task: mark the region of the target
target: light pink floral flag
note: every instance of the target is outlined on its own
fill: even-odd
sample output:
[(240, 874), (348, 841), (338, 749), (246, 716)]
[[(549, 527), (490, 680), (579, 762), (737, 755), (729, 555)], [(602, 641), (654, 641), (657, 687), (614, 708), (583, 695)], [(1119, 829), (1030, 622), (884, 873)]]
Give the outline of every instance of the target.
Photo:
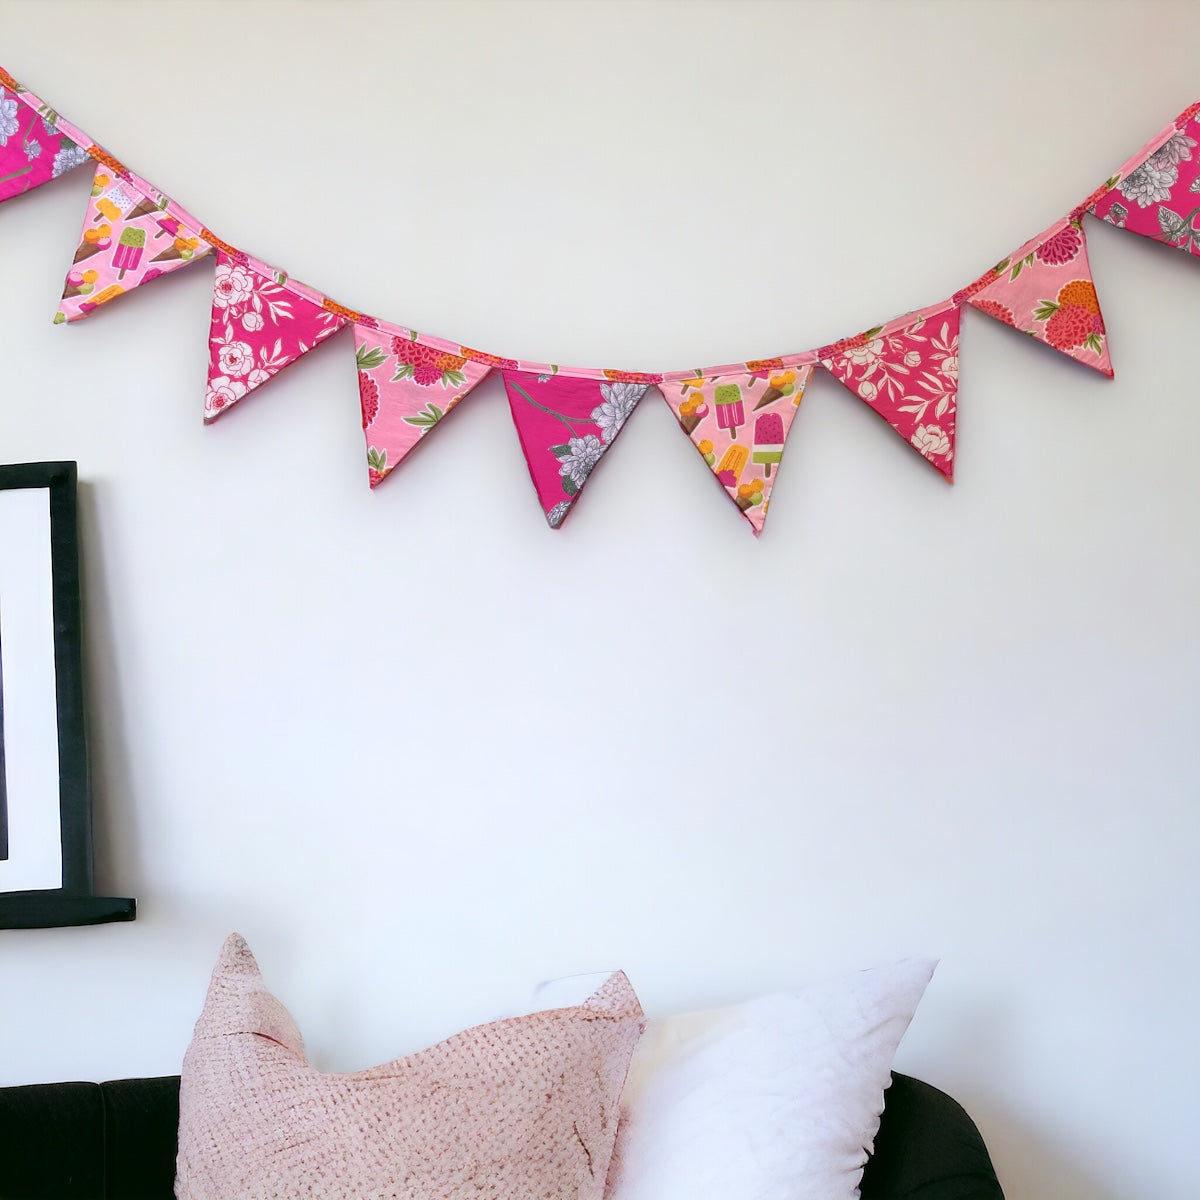
[(467, 357), (460, 347), (452, 347), (435, 339), (425, 338), (407, 329), (362, 318), (355, 324), (356, 358), (363, 427), (366, 439), (370, 486), (374, 488), (445, 416), (491, 373), (492, 366)]
[(591, 474), (650, 385), (634, 376), (622, 378), (597, 378), (591, 373), (578, 376), (548, 372), (535, 374), (506, 369), (502, 371), (513, 419), (540, 503), (551, 527), (559, 528)]
[(1109, 377), (1113, 376), (1104, 323), (1090, 266), (1080, 209), (1039, 234), (954, 297)]
[(889, 423), (914, 448), (949, 479), (953, 478), (959, 338), (961, 306), (953, 300), (915, 312), (817, 351), (821, 365)]
[(218, 247), (210, 330), (210, 361), (204, 411), (206, 423), (215, 420), (249, 392), (261, 386), (358, 315), (264, 263), (211, 238)]
[(1102, 195), (1088, 211), (1114, 225), (1200, 256), (1200, 156), (1196, 153), (1200, 134), (1200, 103), (1192, 105), (1123, 166), (1101, 191)]
[(810, 356), (806, 363), (802, 356), (756, 361), (697, 371), (690, 375), (667, 375), (658, 387), (681, 425), (729, 497), (750, 524), (756, 536), (762, 532), (787, 437), (805, 389), (815, 369)]
[(103, 304), (141, 285), (196, 261), (211, 252), (213, 246), (199, 233), (200, 226), (171, 200), (128, 172), (119, 173), (102, 161), (96, 167), (91, 195), (84, 218), (82, 235), (66, 280), (56, 322), (75, 322)]
[(61, 121), (57, 113), (26, 90), (4, 70), (0, 68), (0, 202), (33, 189), (74, 169), (91, 160), (86, 148), (92, 143), (84, 134)]

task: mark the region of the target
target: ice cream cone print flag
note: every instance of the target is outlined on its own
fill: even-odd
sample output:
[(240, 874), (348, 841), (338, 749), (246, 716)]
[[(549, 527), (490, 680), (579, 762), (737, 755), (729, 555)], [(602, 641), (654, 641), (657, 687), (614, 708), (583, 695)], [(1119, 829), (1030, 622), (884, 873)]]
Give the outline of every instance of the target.
[(374, 487), (492, 371), (492, 366), (467, 357), (462, 348), (422, 337), (406, 329), (382, 324), (369, 325), (363, 321), (355, 325), (356, 363), (370, 486)]
[(149, 187), (143, 188), (130, 174), (117, 175), (108, 163), (99, 162), (96, 169), (79, 243), (66, 279), (57, 321), (70, 323), (83, 318), (103, 304), (141, 285), (196, 261), (208, 254), (213, 247), (199, 234), (200, 226), (165, 196)]
[(33, 189), (72, 170), (90, 160), (85, 147), (91, 139), (81, 138), (82, 145), (69, 135), (80, 132), (67, 126), (49, 106), (42, 103), (0, 67), (0, 202)]
[(355, 314), (262, 262), (219, 243), (215, 273), (210, 332), (210, 360), (204, 410), (206, 422), (212, 422), (250, 392), (258, 388), (337, 331)]
[(682, 427), (728, 495), (758, 536), (762, 530), (788, 433), (815, 366), (810, 363), (792, 365), (792, 360), (776, 359), (718, 368), (684, 377), (666, 376), (659, 387)]
[(1092, 276), (1080, 213), (1076, 213), (1045, 230), (956, 296), (977, 309), (1111, 378), (1113, 374), (1102, 315)]
[(953, 478), (960, 313), (960, 306), (954, 300), (913, 313), (817, 351), (821, 365), (889, 423), (914, 448), (949, 479)]
[(551, 528), (559, 527), (575, 502), (590, 475), (614, 441), (650, 384), (631, 379), (580, 377), (550, 373), (536, 374), (506, 369), (502, 372), (514, 422), (537, 494)]
[(1197, 152), (1200, 133), (1200, 102), (1191, 106), (1136, 155), (1128, 161), (1102, 191), (1102, 195), (1088, 211), (1111, 224), (1200, 256), (1200, 156)]

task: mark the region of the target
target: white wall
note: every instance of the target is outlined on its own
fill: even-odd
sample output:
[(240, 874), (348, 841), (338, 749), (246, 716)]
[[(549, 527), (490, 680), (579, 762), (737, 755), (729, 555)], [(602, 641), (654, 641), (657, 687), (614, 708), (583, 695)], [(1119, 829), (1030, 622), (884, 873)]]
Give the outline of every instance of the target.
[[(898, 1064), (951, 1091), (977, 1116), (1013, 1200), (1181, 1200), (1200, 1191), (1195, 1119), (1200, 713), (1200, 422), (1196, 362), (1200, 264), (1105, 227), (1090, 234), (1119, 379), (1112, 384), (972, 313), (964, 321), (958, 481), (951, 490), (866, 409), (823, 379), (804, 402), (761, 542), (721, 497), (661, 402), (647, 400), (560, 533), (544, 528), (499, 388), (491, 384), (374, 495), (367, 491), (349, 344), (324, 349), (208, 430), (201, 425), (210, 271), (200, 265), (68, 330), (50, 325), (89, 185), (83, 172), (0, 208), (0, 458), (79, 460), (99, 886), (140, 900), (135, 925), (0, 934), (0, 1083), (176, 1072), (221, 938), (235, 927), (247, 936), (322, 1068), (357, 1069), (518, 1006), (541, 978), (622, 965), (653, 1014), (727, 999), (921, 951), (944, 959)], [(70, 4), (0, 2), (2, 64), (228, 238), (363, 310), (503, 353), (566, 362), (670, 368), (805, 349), (946, 295), (1067, 209), (1200, 92), (1200, 5), (873, 3)]]

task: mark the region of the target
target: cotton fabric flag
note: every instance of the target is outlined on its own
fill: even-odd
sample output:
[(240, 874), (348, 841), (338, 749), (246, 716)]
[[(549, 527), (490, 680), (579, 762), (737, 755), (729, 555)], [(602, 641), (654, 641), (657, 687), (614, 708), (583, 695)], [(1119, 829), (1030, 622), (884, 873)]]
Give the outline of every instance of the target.
[(821, 366), (866, 403), (949, 480), (953, 478), (958, 370), (958, 353), (961, 307), (951, 300), (905, 316), (817, 351)]
[(502, 370), (514, 422), (537, 495), (550, 526), (558, 529), (574, 504), (586, 482), (636, 406), (648, 389), (649, 383), (545, 373), (539, 374)]
[(1080, 213), (1064, 218), (1021, 246), (1015, 253), (954, 297), (1111, 378), (1113, 373), (1102, 314), (1092, 274)]
[(117, 175), (107, 163), (97, 163), (80, 241), (65, 283), (57, 321), (70, 323), (82, 319), (101, 305), (163, 275), (193, 263), (211, 252), (212, 246), (198, 234), (199, 225), (167, 197), (130, 174)]
[(1193, 104), (1123, 167), (1090, 211), (1108, 223), (1200, 256), (1200, 155), (1196, 152), (1200, 138), (1200, 104)]
[(673, 413), (726, 493), (751, 526), (756, 536), (762, 532), (787, 437), (802, 397), (815, 369), (812, 363), (792, 364), (791, 360), (777, 359), (744, 363), (741, 371), (720, 367), (678, 378), (671, 376), (658, 385)]
[(60, 124), (57, 113), (28, 93), (7, 72), (0, 69), (0, 202), (33, 189), (90, 161), (85, 145), (77, 143)]
[(210, 328), (210, 361), (204, 410), (206, 423), (214, 421), (247, 394), (257, 389), (358, 315), (271, 267), (220, 242), (205, 230), (207, 241), (218, 245)]
[(468, 358), (465, 349), (422, 337), (409, 330), (364, 319), (355, 325), (356, 360), (363, 427), (367, 445), (367, 464), (372, 489), (492, 371), (491, 365)]

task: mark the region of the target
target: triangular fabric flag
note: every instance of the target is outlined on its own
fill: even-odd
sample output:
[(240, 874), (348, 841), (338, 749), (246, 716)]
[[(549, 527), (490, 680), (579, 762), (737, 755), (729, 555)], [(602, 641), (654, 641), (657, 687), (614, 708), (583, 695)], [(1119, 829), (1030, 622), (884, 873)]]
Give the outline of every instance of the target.
[(264, 384), (358, 315), (271, 267), (227, 246), (205, 230), (206, 240), (218, 247), (210, 330), (210, 360), (204, 410), (206, 423), (214, 421), (245, 395)]
[(1114, 225), (1200, 256), (1200, 155), (1197, 150), (1200, 134), (1200, 104), (1194, 104), (1120, 169), (1103, 190), (1103, 195), (1088, 211)]
[(782, 359), (746, 363), (743, 372), (719, 367), (718, 373), (698, 371), (691, 377), (665, 379), (658, 387), (681, 425), (729, 497), (749, 523), (757, 537), (762, 531), (786, 440), (803, 395), (815, 369), (812, 364), (788, 365)]
[(46, 105), (34, 103), (22, 87), (6, 72), (0, 69), (0, 202), (33, 189), (91, 160), (86, 149), (74, 141), (58, 127), (59, 116)]
[(199, 260), (213, 249), (199, 234), (199, 226), (167, 197), (151, 188), (142, 189), (131, 176), (115, 175), (106, 163), (97, 164), (81, 238), (65, 283), (61, 306), (55, 322), (74, 322), (88, 315), (101, 305), (149, 281)]
[(537, 494), (551, 528), (559, 528), (587, 480), (650, 385), (643, 382), (544, 373), (538, 374), (502, 369), (512, 415)]
[(924, 309), (817, 351), (821, 365), (888, 422), (905, 440), (949, 479), (953, 478), (958, 367), (958, 353), (961, 307), (952, 301)]
[(1051, 226), (954, 297), (1111, 378), (1113, 374), (1104, 324), (1089, 261), (1081, 214), (1077, 212)]
[(356, 362), (370, 486), (374, 488), (458, 403), (492, 372), (492, 367), (452, 351), (463, 348), (443, 346), (403, 328), (375, 323), (365, 318), (355, 325)]

